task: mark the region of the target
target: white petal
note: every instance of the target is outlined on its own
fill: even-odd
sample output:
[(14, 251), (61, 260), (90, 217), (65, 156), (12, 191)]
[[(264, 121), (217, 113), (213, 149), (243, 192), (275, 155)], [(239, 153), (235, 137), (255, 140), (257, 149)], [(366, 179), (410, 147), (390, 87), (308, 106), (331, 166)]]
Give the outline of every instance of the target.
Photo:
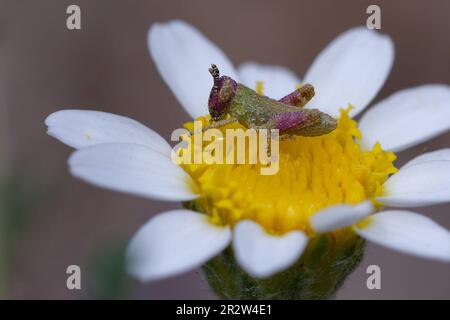
[(263, 83), (263, 94), (275, 99), (279, 99), (296, 90), (297, 86), (302, 83), (293, 71), (281, 66), (271, 65), (263, 65), (252, 62), (248, 62), (239, 66), (238, 72), (241, 83), (250, 88), (255, 90), (257, 82), (262, 81)]
[(422, 215), (412, 212), (391, 210), (379, 213), (370, 217), (371, 221), (365, 227), (359, 227), (355, 226), (355, 231), (361, 236), (368, 240), (395, 250), (422, 257), (449, 262), (450, 262), (450, 233), (445, 229), (430, 219)]
[(213, 80), (208, 70), (212, 63), (217, 65), (222, 75), (227, 75), (237, 80), (236, 72), (231, 62), (221, 50), (194, 27), (182, 21), (176, 20), (165, 23), (152, 25), (148, 34), (148, 44), (151, 55), (161, 76), (173, 92), (184, 109), (194, 118), (207, 114), (208, 97), (213, 84)]
[(403, 169), (409, 166), (426, 162), (434, 161), (438, 160), (439, 161), (450, 161), (450, 148), (446, 148), (448, 149), (442, 149), (426, 153), (423, 154), (416, 157), (405, 164), (402, 168)]
[(363, 27), (356, 27), (340, 35), (327, 46), (318, 56), (307, 72), (304, 81), (306, 83), (311, 83), (315, 88), (316, 95), (308, 105), (319, 109), (332, 115), (339, 115), (339, 108), (345, 108), (350, 102), (354, 108), (350, 115), (355, 115), (366, 107), (382, 87), (391, 69), (394, 58), (394, 46), (392, 41), (389, 37)]
[(450, 201), (450, 161), (434, 160), (415, 164), (401, 168), (398, 173), (391, 176), (384, 184), (385, 196), (378, 198), (379, 201), (387, 205), (395, 207), (414, 207), (435, 204)]
[(52, 113), (45, 119), (45, 123), (48, 127), (47, 133), (64, 143), (74, 148), (79, 148), (106, 143), (128, 143), (141, 144), (161, 153), (170, 156), (171, 149), (169, 145), (159, 134), (138, 122), (129, 118), (105, 112), (86, 110), (63, 110)]
[(192, 190), (193, 182), (184, 170), (176, 164), (172, 163), (170, 159), (151, 149), (142, 145), (124, 144), (103, 144), (81, 149), (73, 153), (69, 160), (70, 171), (75, 176), (93, 184), (101, 187), (151, 198), (172, 201), (190, 200), (197, 197)]
[(244, 270), (254, 277), (263, 278), (268, 277), (287, 268), (298, 260), (306, 246), (308, 239), (304, 233), (299, 231), (292, 231), (282, 236), (273, 236), (266, 233), (260, 225), (252, 221), (245, 220), (238, 223), (234, 228), (233, 241), (233, 245), (235, 256), (237, 261)]
[(361, 119), (359, 126), (362, 132), (362, 143), (364, 148), (369, 149), (378, 141), (384, 149), (400, 151), (430, 139), (450, 129), (450, 86), (435, 84), (433, 85), (424, 85), (400, 91), (378, 103), (365, 113)]
[(337, 205), (326, 208), (318, 212), (310, 218), (310, 223), (312, 228), (317, 232), (322, 233), (332, 231), (341, 228), (349, 226), (369, 215), (374, 211), (373, 204), (369, 201), (367, 201), (355, 206), (349, 205)]
[(197, 268), (219, 253), (229, 244), (231, 237), (231, 230), (227, 227), (221, 227), (210, 223), (207, 216), (188, 210), (175, 210), (157, 215), (140, 228), (131, 241), (127, 251), (127, 265), (129, 273), (142, 281), (154, 280), (173, 276)]

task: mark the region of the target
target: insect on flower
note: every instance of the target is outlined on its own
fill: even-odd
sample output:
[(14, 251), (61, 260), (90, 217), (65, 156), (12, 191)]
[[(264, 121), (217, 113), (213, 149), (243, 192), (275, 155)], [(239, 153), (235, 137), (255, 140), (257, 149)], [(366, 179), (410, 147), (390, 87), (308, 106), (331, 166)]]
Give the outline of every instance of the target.
[[(262, 95), (227, 76), (221, 76), (218, 67), (212, 63), (210, 70), (214, 83), (210, 93), (208, 105), (209, 112), (214, 122), (204, 129), (215, 128), (238, 122), (245, 127), (257, 130), (262, 129), (270, 130), (279, 129), (280, 140), (286, 140), (295, 135), (302, 136), (317, 136), (324, 135), (334, 130), (337, 126), (337, 121), (329, 115), (317, 109), (302, 108), (312, 99), (315, 93), (312, 85), (306, 84), (278, 101)], [(267, 152), (270, 157), (270, 144), (267, 142)], [(272, 139), (269, 133), (267, 140)]]
[[(68, 161), (70, 170), (74, 176), (97, 186), (159, 200), (189, 203), (189, 209), (167, 211), (154, 216), (137, 231), (127, 250), (127, 271), (141, 281), (152, 281), (178, 275), (203, 265), (208, 282), (220, 297), (236, 299), (328, 299), (360, 262), (364, 249), (364, 240), (404, 253), (450, 263), (450, 232), (430, 219), (405, 208), (450, 202), (450, 148), (421, 154), (398, 169), (394, 166), (395, 153), (417, 145), (450, 129), (450, 86), (445, 84), (428, 84), (402, 90), (375, 104), (357, 121), (351, 118), (366, 108), (378, 92), (387, 78), (394, 60), (394, 47), (390, 37), (363, 27), (354, 28), (337, 37), (318, 57), (304, 75), (304, 83), (314, 83), (318, 91), (317, 104), (324, 112), (337, 117), (337, 129), (326, 135), (321, 126), (297, 127), (295, 139), (285, 144), (279, 155), (280, 169), (276, 175), (261, 175), (259, 166), (236, 164), (225, 165), (207, 164), (179, 165), (171, 160), (172, 147), (155, 131), (130, 118), (94, 110), (60, 110), (47, 117), (48, 134), (76, 149)], [(250, 87), (257, 81), (265, 81), (267, 96), (282, 98), (282, 88), (294, 88), (300, 79), (282, 67), (245, 63), (236, 70), (223, 52), (191, 25), (181, 21), (154, 24), (149, 31), (149, 48), (158, 70), (187, 112), (195, 119), (208, 113), (203, 103), (211, 87), (204, 61), (215, 61), (233, 78)], [(209, 105), (213, 126), (220, 126), (222, 121), (232, 117), (244, 124), (268, 128), (279, 115), (267, 103), (292, 107), (296, 111), (313, 112), (302, 108), (313, 95), (312, 87), (304, 86), (279, 102), (265, 98), (226, 77), (220, 77), (218, 71)], [(323, 135), (314, 139), (304, 138), (305, 132)], [(236, 114), (240, 109), (249, 113), (245, 115)], [(289, 132), (284, 124), (280, 133)], [(353, 105), (352, 113), (344, 107)]]

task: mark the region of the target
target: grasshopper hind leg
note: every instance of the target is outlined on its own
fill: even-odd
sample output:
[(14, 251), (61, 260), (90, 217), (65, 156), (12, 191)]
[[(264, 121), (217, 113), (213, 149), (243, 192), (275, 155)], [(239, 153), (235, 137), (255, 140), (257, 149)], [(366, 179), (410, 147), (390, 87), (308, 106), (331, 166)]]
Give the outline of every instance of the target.
[(292, 106), (301, 108), (307, 104), (314, 96), (315, 94), (314, 87), (310, 84), (306, 84), (301, 87), (293, 92), (280, 99), (279, 102)]

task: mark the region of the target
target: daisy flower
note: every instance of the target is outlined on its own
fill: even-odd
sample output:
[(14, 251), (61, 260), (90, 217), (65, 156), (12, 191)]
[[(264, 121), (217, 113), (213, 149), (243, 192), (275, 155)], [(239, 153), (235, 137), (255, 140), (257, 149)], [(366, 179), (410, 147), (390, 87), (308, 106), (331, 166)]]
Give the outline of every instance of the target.
[[(75, 176), (98, 186), (160, 200), (184, 202), (184, 209), (163, 212), (151, 219), (137, 231), (128, 248), (129, 271), (140, 280), (155, 280), (179, 274), (203, 265), (209, 282), (221, 297), (242, 297), (329, 297), (362, 257), (364, 239), (405, 253), (446, 262), (450, 262), (450, 233), (427, 217), (405, 209), (450, 201), (450, 148), (419, 155), (399, 169), (394, 166), (395, 153), (437, 136), (450, 128), (450, 87), (442, 84), (423, 85), (400, 91), (374, 105), (358, 121), (351, 119), (368, 106), (386, 81), (394, 60), (394, 45), (389, 37), (363, 27), (356, 27), (338, 36), (317, 56), (302, 80), (293, 72), (283, 67), (253, 63), (244, 63), (236, 69), (224, 53), (198, 30), (181, 20), (152, 25), (148, 34), (149, 50), (159, 72), (182, 106), (191, 117), (208, 123), (207, 103), (212, 84), (208, 68), (213, 62), (226, 75), (270, 97), (278, 99), (297, 88), (303, 82), (315, 86), (316, 96), (307, 104), (338, 118), (337, 129), (327, 135), (316, 137), (300, 137), (280, 142), (279, 173), (264, 177), (254, 165), (185, 164), (179, 165), (171, 161), (171, 147), (162, 137), (142, 124), (125, 117), (97, 111), (64, 110), (53, 113), (45, 120), (49, 135), (76, 149), (69, 159), (70, 172)], [(275, 291), (283, 287), (304, 292), (299, 294), (276, 295)]]

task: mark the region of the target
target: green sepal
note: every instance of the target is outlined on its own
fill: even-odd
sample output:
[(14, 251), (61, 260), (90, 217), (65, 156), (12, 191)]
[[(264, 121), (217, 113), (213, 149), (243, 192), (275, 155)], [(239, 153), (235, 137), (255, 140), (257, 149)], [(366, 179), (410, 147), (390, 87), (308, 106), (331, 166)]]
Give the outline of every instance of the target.
[(208, 283), (220, 299), (272, 299), (295, 300), (328, 299), (332, 297), (346, 278), (359, 264), (363, 256), (365, 240), (355, 235), (348, 237), (337, 237), (331, 234), (324, 234), (312, 237), (302, 257), (290, 268), (269, 278), (263, 279), (253, 278), (240, 268), (235, 260), (231, 246), (203, 266), (203, 270)]

